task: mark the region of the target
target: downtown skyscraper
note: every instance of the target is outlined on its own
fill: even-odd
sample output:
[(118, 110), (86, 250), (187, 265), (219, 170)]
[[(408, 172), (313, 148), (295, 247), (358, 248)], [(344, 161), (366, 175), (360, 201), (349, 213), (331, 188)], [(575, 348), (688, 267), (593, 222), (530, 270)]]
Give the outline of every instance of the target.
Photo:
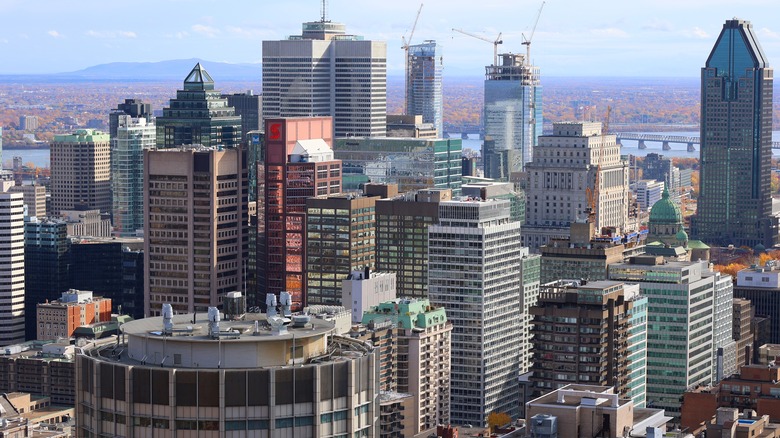
[(327, 116), (333, 117), (334, 137), (384, 137), (386, 132), (386, 69), (387, 47), (385, 42), (363, 40), (360, 36), (346, 34), (345, 25), (328, 21), (324, 13), (320, 21), (303, 23), (303, 34), (279, 41), (264, 41), (262, 47), (262, 64), (263, 118)]
[[(156, 144), (156, 129), (153, 120), (142, 117), (136, 118), (126, 114), (120, 114), (115, 117), (116, 123), (115, 133), (111, 138), (111, 177), (112, 199), (112, 212), (114, 232), (122, 236), (135, 236), (137, 230), (143, 230), (143, 192), (144, 188), (143, 171), (143, 164), (144, 150), (154, 148)], [(112, 121), (115, 113), (111, 113)]]
[(0, 347), (25, 341), (25, 265), (24, 242), (24, 212), (23, 195), (19, 193), (12, 193), (7, 190), (13, 183), (5, 180), (0, 187)]
[(184, 80), (182, 90), (177, 90), (176, 98), (170, 100), (169, 107), (164, 107), (162, 116), (155, 119), (157, 132), (156, 141), (158, 148), (169, 148), (187, 145), (193, 145), (235, 147), (242, 143), (242, 118), (215, 87), (214, 80), (198, 62)]
[(533, 160), (533, 148), (537, 143), (537, 139), (542, 133), (543, 120), (542, 113), (542, 91), (539, 68), (532, 65), (523, 54), (499, 54), (499, 65), (487, 66), (484, 88), (484, 110), (483, 121), (485, 129), (485, 140), (484, 155), (485, 177), (508, 180), (511, 173), (524, 171), (525, 164)]
[(711, 244), (755, 247), (759, 244), (769, 248), (778, 241), (778, 219), (772, 215), (771, 178), (773, 73), (750, 22), (737, 19), (727, 21), (701, 72), (701, 173), (697, 215), (692, 222), (692, 233), (695, 238)]
[(409, 46), (407, 63), (408, 67), (406, 82), (406, 115), (423, 115), (423, 123), (433, 123), (439, 137), (443, 137), (443, 108), (442, 85), (442, 62), (441, 45), (437, 45), (436, 41), (428, 40), (423, 43)]
[(446, 308), (448, 317), (453, 323), (450, 418), (453, 424), (486, 425), (488, 413), (502, 412), (516, 419), (520, 413), (519, 404), (518, 376), (521, 369), (521, 344), (520, 346), (522, 301), (521, 258), (529, 251), (520, 245), (520, 223), (511, 220), (509, 200), (455, 200), (439, 202), (439, 224), (429, 226), (428, 294), (432, 304)]

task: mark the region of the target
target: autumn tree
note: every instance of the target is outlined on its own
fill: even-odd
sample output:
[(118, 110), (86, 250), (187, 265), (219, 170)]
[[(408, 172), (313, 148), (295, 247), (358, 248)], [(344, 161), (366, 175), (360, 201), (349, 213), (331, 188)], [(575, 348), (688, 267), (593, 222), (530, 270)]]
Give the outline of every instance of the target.
[(746, 264), (740, 263), (730, 263), (727, 265), (714, 265), (714, 269), (722, 274), (727, 274), (732, 276), (732, 278), (736, 279), (737, 273), (741, 270), (749, 268)]
[(511, 423), (511, 418), (508, 414), (501, 412), (493, 412), (488, 415), (488, 426), (492, 432), (497, 428), (507, 425)]

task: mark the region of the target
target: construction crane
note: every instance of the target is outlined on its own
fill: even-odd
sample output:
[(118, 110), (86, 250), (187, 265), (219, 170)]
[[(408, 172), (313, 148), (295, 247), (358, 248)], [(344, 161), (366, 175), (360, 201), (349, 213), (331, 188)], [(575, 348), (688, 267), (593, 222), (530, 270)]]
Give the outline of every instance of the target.
[(546, 2), (543, 1), (539, 9), (532, 29), (529, 37), (527, 38), (521, 33), (523, 40), (522, 44), (526, 46), (526, 64), (530, 66), (530, 46), (542, 12), (542, 10)]
[(493, 65), (496, 66), (498, 65), (497, 57), (498, 53), (497, 46), (503, 43), (502, 36), (500, 32), (495, 40), (491, 40), (485, 37), (475, 34), (459, 29), (453, 28), (452, 30), (474, 38), (476, 38), (494, 45), (494, 60)]
[(423, 5), (423, 3), (421, 3), (416, 15), (413, 25), (410, 32), (409, 39), (406, 39), (405, 35), (402, 36), (402, 49), (404, 49), (405, 69), (405, 85), (406, 89), (404, 95), (404, 101), (403, 114), (406, 114), (408, 102), (409, 86), (408, 82), (410, 75), (409, 50), (410, 45), (420, 16)]
[(604, 153), (606, 141), (606, 136), (608, 131), (611, 112), (611, 106), (608, 106), (605, 122), (603, 124), (601, 136), (601, 142), (597, 162), (595, 179), (593, 189), (589, 187), (586, 188), (586, 194), (588, 205), (588, 219), (596, 225), (597, 223), (597, 203), (599, 202), (600, 188), (600, 179), (602, 160)]

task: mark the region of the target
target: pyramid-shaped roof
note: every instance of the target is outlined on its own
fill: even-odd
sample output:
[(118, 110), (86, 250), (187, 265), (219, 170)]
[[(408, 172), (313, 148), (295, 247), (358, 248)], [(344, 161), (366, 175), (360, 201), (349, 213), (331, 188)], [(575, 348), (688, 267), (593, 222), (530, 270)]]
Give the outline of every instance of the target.
[(214, 81), (205, 69), (201, 66), (198, 62), (185, 79), (184, 82), (184, 90), (214, 90)]

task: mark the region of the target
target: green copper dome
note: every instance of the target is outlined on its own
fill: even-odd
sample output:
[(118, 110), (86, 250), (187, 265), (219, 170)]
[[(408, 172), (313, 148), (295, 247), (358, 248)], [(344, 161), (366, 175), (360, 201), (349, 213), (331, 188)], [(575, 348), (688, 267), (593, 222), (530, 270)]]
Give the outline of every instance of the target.
[(676, 235), (676, 240), (680, 242), (684, 242), (688, 241), (688, 234), (681, 228)]
[(680, 224), (683, 222), (681, 210), (670, 198), (667, 188), (665, 187), (662, 195), (662, 199), (656, 202), (651, 209), (649, 220), (650, 224)]

